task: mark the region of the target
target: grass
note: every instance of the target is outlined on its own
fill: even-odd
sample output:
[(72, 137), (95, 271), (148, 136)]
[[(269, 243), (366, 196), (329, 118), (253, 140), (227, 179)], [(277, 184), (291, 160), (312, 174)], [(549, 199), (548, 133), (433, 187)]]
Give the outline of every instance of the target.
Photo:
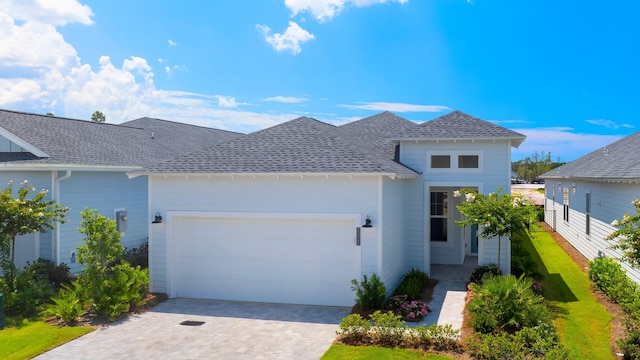
[(417, 350), (413, 350), (393, 348), (386, 348), (370, 346), (353, 346), (336, 344), (331, 346), (327, 352), (323, 355), (322, 360), (342, 359), (357, 360), (366, 360), (370, 359), (383, 360), (396, 360), (406, 359), (410, 360), (414, 359), (429, 360), (449, 360), (454, 358), (446, 355), (428, 354), (423, 353)]
[(3, 330), (0, 330), (0, 359), (7, 360), (31, 358), (55, 347), (94, 330), (88, 327), (63, 327), (53, 326), (40, 321), (28, 322), (26, 321), (18, 327), (7, 327)]
[(590, 282), (588, 278), (547, 232), (539, 230), (532, 232), (531, 240), (525, 240), (523, 244), (535, 261), (539, 264), (538, 270), (543, 277), (542, 281), (545, 297), (554, 311), (556, 317), (554, 321), (557, 327), (562, 343), (579, 359), (613, 359), (609, 345), (610, 335), (609, 324), (614, 317), (595, 299), (590, 290)]

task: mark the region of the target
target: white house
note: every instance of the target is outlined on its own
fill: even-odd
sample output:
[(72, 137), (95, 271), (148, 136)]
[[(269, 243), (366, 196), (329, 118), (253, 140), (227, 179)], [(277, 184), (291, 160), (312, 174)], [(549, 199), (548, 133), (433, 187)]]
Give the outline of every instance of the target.
[[(453, 190), (469, 186), (485, 194), (501, 188), (510, 191), (511, 147), (518, 147), (526, 136), (457, 111), (418, 125), (388, 112), (337, 127), (309, 118), (303, 117), (196, 152), (129, 172), (130, 177), (149, 176), (149, 211), (162, 217), (162, 223), (149, 224), (151, 291), (168, 293), (170, 297), (183, 297), (289, 303), (351, 306), (355, 299), (350, 280), (377, 273), (391, 292), (408, 269), (416, 267), (429, 272), (431, 264), (462, 264), (466, 256), (476, 256), (480, 264), (497, 262), (497, 239), (477, 242), (475, 231), (458, 227), (453, 220), (461, 218), (455, 207), (460, 199), (453, 197)], [(502, 247), (502, 268), (510, 269), (508, 240)]]
[[(609, 248), (614, 244), (604, 238), (617, 229), (609, 225), (616, 219), (621, 219), (625, 213), (632, 214), (636, 212), (631, 202), (640, 195), (640, 133), (635, 133), (544, 174), (546, 199), (545, 208), (545, 221), (588, 259), (593, 259), (600, 256), (620, 257), (620, 253)], [(640, 271), (623, 264), (630, 278), (640, 284)]]

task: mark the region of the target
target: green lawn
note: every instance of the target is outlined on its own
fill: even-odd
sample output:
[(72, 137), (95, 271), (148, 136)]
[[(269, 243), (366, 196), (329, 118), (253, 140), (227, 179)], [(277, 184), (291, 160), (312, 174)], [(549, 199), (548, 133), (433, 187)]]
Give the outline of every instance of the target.
[(0, 359), (6, 360), (31, 358), (55, 347), (94, 330), (88, 327), (62, 327), (52, 326), (40, 321), (35, 322), (28, 322), (18, 327), (6, 327), (4, 330), (0, 330)]
[(382, 360), (399, 360), (406, 359), (410, 360), (414, 359), (429, 360), (449, 360), (454, 358), (446, 355), (426, 354), (416, 350), (396, 349), (368, 346), (333, 345), (329, 349), (323, 356), (322, 360), (342, 359), (357, 360), (367, 360), (371, 359)]
[(613, 317), (595, 298), (590, 290), (590, 282), (588, 278), (562, 249), (556, 243), (549, 233), (540, 230), (532, 232), (532, 240), (523, 242), (525, 247), (539, 265), (538, 271), (544, 276), (542, 281), (545, 297), (549, 302), (556, 315), (554, 322), (558, 329), (561, 340), (573, 353), (579, 359), (613, 359), (609, 345), (610, 335), (610, 329), (609, 325)]

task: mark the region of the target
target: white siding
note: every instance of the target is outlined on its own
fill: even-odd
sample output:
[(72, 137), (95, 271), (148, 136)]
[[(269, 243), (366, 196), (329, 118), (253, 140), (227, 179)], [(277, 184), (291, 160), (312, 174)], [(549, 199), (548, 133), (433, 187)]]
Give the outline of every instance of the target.
[[(640, 184), (626, 184), (595, 182), (574, 181), (567, 179), (560, 180), (548, 180), (545, 185), (546, 193), (545, 222), (554, 227), (553, 215), (555, 210), (555, 230), (570, 243), (588, 259), (592, 260), (602, 254), (611, 257), (619, 257), (621, 253), (609, 249), (613, 242), (604, 239), (616, 229), (609, 224), (615, 219), (621, 219), (625, 213), (634, 214), (635, 210), (631, 202), (635, 198), (640, 196)], [(569, 187), (569, 222), (563, 220), (563, 201), (562, 192), (565, 187)], [(591, 208), (590, 235), (586, 234), (586, 192), (591, 194)], [(632, 268), (626, 264), (622, 264), (633, 280), (640, 284), (640, 270)], [(572, 191), (575, 183), (575, 193)]]
[[(159, 211), (164, 218), (167, 211), (207, 211), (230, 212), (275, 213), (325, 213), (329, 214), (342, 213), (362, 214), (362, 224), (367, 214), (372, 219), (373, 227), (361, 230), (361, 257), (362, 273), (369, 275), (375, 272), (381, 276), (379, 245), (379, 181), (376, 177), (364, 178), (350, 178), (291, 177), (285, 176), (254, 179), (250, 177), (214, 177), (210, 179), (206, 177), (157, 177), (153, 176), (149, 178), (150, 206), (150, 216)], [(166, 224), (150, 224), (150, 274), (152, 292), (167, 292), (167, 252)]]
[[(486, 193), (496, 191), (501, 187), (504, 193), (510, 193), (511, 160), (510, 155), (510, 142), (506, 141), (437, 141), (401, 142), (400, 161), (409, 167), (422, 173), (420, 179), (409, 184), (406, 199), (406, 219), (407, 247), (410, 251), (408, 261), (411, 266), (419, 266), (429, 272), (430, 262), (442, 264), (462, 264), (462, 244), (458, 242), (445, 247), (427, 246), (429, 227), (427, 206), (430, 187), (438, 187), (455, 188), (470, 187), (477, 188), (479, 192)], [(479, 169), (475, 170), (468, 169), (434, 170), (428, 168), (428, 154), (433, 152), (440, 154), (449, 152), (454, 155), (461, 154), (479, 154)], [(482, 259), (490, 255), (485, 251), (478, 254), (480, 262), (485, 262), (491, 259)]]
[(407, 261), (408, 255), (408, 249), (405, 237), (404, 213), (405, 187), (409, 181), (405, 180), (394, 180), (385, 177), (381, 178), (382, 194), (382, 233), (381, 242), (382, 278), (386, 286), (389, 293), (393, 291), (400, 281), (403, 274), (409, 269)]

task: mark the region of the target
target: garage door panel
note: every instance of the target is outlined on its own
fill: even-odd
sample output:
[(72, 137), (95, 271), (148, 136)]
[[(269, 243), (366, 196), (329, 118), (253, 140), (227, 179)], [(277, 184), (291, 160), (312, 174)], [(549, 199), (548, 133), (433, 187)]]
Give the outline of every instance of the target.
[(350, 288), (350, 280), (360, 276), (359, 259), (359, 248), (354, 245), (355, 227), (353, 220), (265, 219), (213, 218), (175, 218), (172, 234), (174, 243), (176, 296), (230, 300), (277, 302), (290, 303), (349, 306), (353, 304), (355, 296)]

